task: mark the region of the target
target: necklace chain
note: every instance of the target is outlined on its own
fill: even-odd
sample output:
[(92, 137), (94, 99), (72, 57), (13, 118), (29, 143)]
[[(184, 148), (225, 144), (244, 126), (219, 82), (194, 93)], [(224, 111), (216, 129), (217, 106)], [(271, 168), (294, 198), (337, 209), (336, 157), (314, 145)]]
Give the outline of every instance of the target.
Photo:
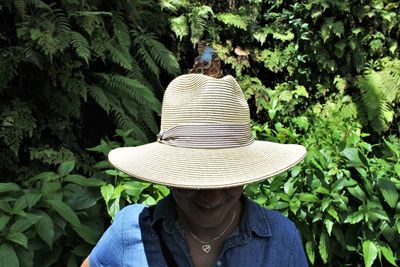
[[(226, 231), (230, 228), (236, 216), (236, 210), (235, 210), (232, 218), (229, 224), (228, 225), (220, 234), (208, 241), (204, 241), (199, 238), (190, 231), (190, 234), (199, 242), (204, 245), (210, 246), (209, 245), (209, 244), (217, 240), (224, 235)], [(208, 253), (207, 251), (206, 253)]]

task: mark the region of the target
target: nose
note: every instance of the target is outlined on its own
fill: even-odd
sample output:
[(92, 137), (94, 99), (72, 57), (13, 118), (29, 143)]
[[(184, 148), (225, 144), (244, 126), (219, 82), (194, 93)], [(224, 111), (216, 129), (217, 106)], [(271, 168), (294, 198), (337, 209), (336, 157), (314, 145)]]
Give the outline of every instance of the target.
[(224, 203), (226, 198), (225, 192), (222, 190), (215, 189), (211, 190), (199, 190), (198, 195), (198, 196), (202, 203), (210, 207), (215, 207), (220, 205)]

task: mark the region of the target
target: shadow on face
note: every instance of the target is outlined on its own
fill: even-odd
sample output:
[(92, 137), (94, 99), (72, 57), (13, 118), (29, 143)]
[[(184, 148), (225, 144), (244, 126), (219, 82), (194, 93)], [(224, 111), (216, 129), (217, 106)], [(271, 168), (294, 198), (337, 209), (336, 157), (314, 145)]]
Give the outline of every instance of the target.
[(243, 191), (243, 186), (238, 187), (219, 189), (203, 189), (199, 190), (195, 189), (183, 189), (173, 188), (172, 193), (178, 208), (178, 214), (184, 217), (186, 222), (195, 226), (210, 227), (214, 227), (222, 223), (227, 216), (232, 213), (232, 210), (238, 207), (240, 197)]

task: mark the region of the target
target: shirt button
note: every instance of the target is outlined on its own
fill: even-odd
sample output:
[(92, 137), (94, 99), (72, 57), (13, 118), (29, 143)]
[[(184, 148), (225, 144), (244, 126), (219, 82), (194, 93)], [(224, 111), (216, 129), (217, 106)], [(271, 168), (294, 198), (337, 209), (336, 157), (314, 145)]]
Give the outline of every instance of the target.
[(221, 261), (217, 261), (216, 265), (218, 266), (222, 266), (222, 262)]

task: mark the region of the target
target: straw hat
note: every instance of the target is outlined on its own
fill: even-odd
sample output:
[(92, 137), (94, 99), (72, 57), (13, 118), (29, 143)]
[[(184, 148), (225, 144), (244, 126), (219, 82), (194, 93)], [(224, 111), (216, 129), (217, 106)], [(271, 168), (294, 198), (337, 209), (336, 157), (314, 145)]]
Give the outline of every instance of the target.
[(265, 141), (255, 141), (251, 134), (249, 108), (239, 84), (231, 75), (219, 79), (200, 74), (187, 74), (175, 78), (168, 86), (164, 96), (162, 108), (161, 129), (157, 142), (135, 147), (125, 147), (114, 149), (107, 155), (111, 164), (120, 170), (134, 177), (147, 181), (173, 187), (202, 189), (234, 187), (262, 180), (288, 170), (302, 160), (306, 154), (306, 150), (302, 145), (288, 144), (281, 144)]

